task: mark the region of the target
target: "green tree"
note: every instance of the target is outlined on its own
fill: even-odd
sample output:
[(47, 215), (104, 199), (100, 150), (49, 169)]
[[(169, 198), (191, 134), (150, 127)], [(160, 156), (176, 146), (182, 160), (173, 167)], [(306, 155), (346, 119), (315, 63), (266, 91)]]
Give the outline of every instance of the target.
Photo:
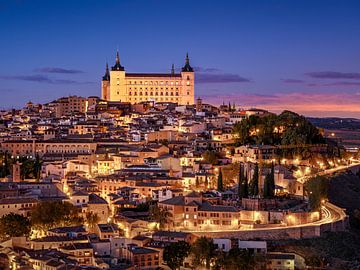
[(272, 162), (271, 167), (270, 176), (268, 184), (268, 192), (270, 198), (271, 196), (271, 198), (275, 196), (275, 178), (274, 165)]
[(240, 270), (249, 270), (254, 269), (255, 265), (255, 260), (254, 255), (253, 255), (247, 250), (245, 250), (237, 248), (233, 248), (226, 254), (225, 255), (223, 261), (223, 269)]
[(80, 214), (80, 209), (68, 202), (51, 201), (53, 202), (42, 202), (38, 204), (32, 209), (31, 214), (31, 219), (32, 225), (36, 228), (40, 230), (46, 231), (52, 228), (58, 227), (65, 226), (79, 225), (83, 223), (83, 219)]
[(265, 177), (264, 182), (263, 196), (264, 198), (268, 198), (270, 197), (269, 186), (270, 188), (271, 175), (269, 172)]
[(256, 163), (254, 169), (253, 176), (250, 185), (250, 189), (249, 191), (250, 195), (255, 196), (257, 196), (259, 193), (259, 168), (258, 163)]
[(240, 199), (249, 197), (248, 196), (248, 183), (247, 179), (245, 175), (244, 168), (242, 164), (240, 164), (239, 174), (238, 189), (238, 194)]
[(87, 212), (85, 218), (86, 223), (87, 223), (89, 228), (92, 229), (94, 229), (99, 222), (100, 220), (99, 216), (95, 213), (89, 212)]
[(221, 168), (219, 168), (219, 172), (217, 182), (217, 190), (221, 192), (221, 191), (225, 190), (223, 188), (223, 177)]
[(34, 163), (33, 167), (35, 179), (39, 180), (40, 178), (42, 163), (38, 154), (36, 154), (35, 162)]
[(163, 230), (168, 223), (169, 221), (170, 212), (167, 209), (163, 208), (161, 208), (156, 204), (149, 206), (150, 217), (159, 224), (159, 229)]
[(22, 215), (16, 214), (14, 213), (10, 213), (0, 218), (0, 234), (2, 238), (7, 237), (14, 237), (27, 236), (30, 234), (31, 228), (30, 220)]
[(191, 253), (193, 256), (193, 260), (192, 262), (194, 267), (205, 266), (208, 270), (210, 267), (210, 263), (215, 260), (216, 254), (216, 247), (212, 239), (205, 237), (199, 237), (193, 244), (191, 248)]
[(287, 145), (296, 144), (294, 145), (324, 143), (325, 141), (318, 129), (304, 117), (289, 111), (283, 111), (280, 115), (276, 115), (270, 113), (264, 116), (258, 116), (254, 115), (238, 123), (234, 127), (234, 131), (238, 136), (238, 144), (278, 144)]
[(164, 262), (168, 265), (170, 269), (175, 270), (180, 268), (183, 264), (185, 258), (189, 255), (191, 246), (187, 242), (183, 241), (177, 241), (179, 242), (172, 243), (168, 246), (166, 246), (164, 250), (163, 257)]
[(213, 165), (217, 165), (219, 162), (219, 160), (218, 160), (220, 156), (218, 155), (220, 154), (215, 151), (212, 151), (208, 150), (203, 153), (202, 157), (206, 162), (211, 164)]
[(305, 185), (305, 189), (307, 193), (307, 195), (309, 199), (309, 203), (311, 210), (316, 211), (320, 210), (322, 200), (327, 199), (328, 193), (329, 180), (326, 177), (322, 176), (317, 176), (308, 180)]

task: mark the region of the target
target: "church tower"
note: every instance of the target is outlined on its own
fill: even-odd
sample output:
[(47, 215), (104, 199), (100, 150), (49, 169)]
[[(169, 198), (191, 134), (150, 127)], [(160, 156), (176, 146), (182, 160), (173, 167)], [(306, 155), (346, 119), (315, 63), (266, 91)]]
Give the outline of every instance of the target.
[(193, 68), (190, 66), (190, 62), (189, 58), (188, 53), (186, 55), (185, 64), (182, 68), (181, 72), (182, 82), (183, 87), (181, 95), (182, 104), (189, 105), (195, 104), (194, 103), (194, 80), (195, 80)]
[(106, 100), (108, 100), (110, 92), (110, 74), (108, 66), (108, 63), (106, 63), (106, 70), (105, 74), (102, 79), (101, 85), (102, 89), (101, 94), (101, 99)]
[(107, 100), (112, 101), (119, 101), (126, 102), (127, 100), (126, 80), (125, 77), (125, 70), (123, 66), (121, 66), (120, 61), (119, 53), (117, 50), (116, 57), (116, 61), (115, 65), (111, 68), (110, 75), (110, 88), (109, 95), (107, 99)]

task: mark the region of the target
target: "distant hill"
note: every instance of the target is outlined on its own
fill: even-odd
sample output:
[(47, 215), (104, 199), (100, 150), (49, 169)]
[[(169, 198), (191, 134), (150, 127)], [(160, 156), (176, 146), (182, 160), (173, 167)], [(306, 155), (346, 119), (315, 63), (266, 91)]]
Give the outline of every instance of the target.
[(335, 118), (337, 117), (321, 118), (307, 117), (308, 120), (314, 125), (320, 128), (321, 128), (333, 130), (339, 129), (337, 130), (360, 130), (360, 119), (352, 118)]

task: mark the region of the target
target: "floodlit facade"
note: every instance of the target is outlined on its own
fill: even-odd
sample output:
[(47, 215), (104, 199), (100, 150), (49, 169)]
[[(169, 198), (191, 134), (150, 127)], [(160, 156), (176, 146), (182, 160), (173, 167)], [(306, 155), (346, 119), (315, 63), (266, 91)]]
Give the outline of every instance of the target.
[(188, 55), (187, 54), (185, 64), (182, 68), (180, 73), (176, 73), (173, 65), (170, 73), (127, 73), (124, 68), (120, 63), (119, 53), (117, 52), (115, 65), (109, 71), (108, 64), (106, 67), (106, 72), (102, 79), (101, 99), (109, 101), (114, 101), (129, 102), (133, 104), (146, 101), (165, 102), (173, 102), (182, 105), (190, 105), (194, 104), (194, 71), (190, 64)]

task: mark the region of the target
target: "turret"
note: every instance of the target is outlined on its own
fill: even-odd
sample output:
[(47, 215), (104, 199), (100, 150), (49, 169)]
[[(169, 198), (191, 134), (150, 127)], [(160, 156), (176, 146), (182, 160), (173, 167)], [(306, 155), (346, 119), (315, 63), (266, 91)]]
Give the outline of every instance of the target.
[(108, 63), (106, 63), (106, 70), (105, 74), (102, 79), (104, 81), (110, 81), (110, 74), (109, 70)]
[(101, 87), (101, 97), (103, 100), (107, 100), (109, 99), (110, 91), (110, 73), (108, 65), (108, 63), (106, 63), (106, 69), (105, 74), (102, 78)]

